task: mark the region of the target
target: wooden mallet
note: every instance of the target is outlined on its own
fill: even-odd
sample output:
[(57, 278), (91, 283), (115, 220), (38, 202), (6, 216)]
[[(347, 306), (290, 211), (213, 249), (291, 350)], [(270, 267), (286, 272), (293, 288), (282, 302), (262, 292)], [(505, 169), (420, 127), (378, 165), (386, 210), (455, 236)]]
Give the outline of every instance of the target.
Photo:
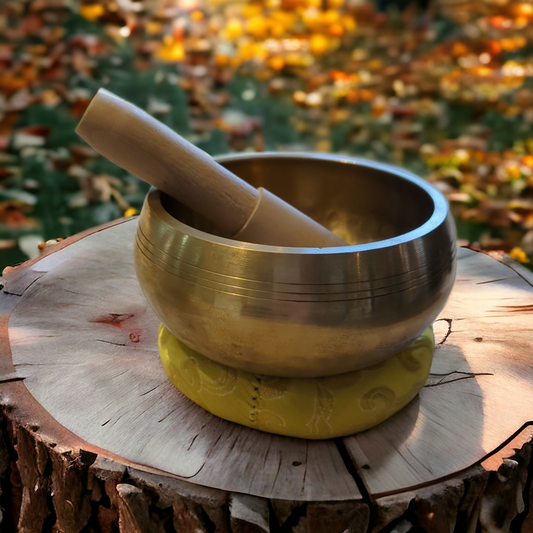
[(227, 230), (235, 239), (255, 243), (281, 246), (314, 247), (342, 246), (347, 244), (328, 230), (282, 200), (262, 188), (256, 189), (217, 163), (206, 153), (139, 108), (104, 89), (100, 89), (89, 105), (76, 130), (85, 141), (106, 158)]

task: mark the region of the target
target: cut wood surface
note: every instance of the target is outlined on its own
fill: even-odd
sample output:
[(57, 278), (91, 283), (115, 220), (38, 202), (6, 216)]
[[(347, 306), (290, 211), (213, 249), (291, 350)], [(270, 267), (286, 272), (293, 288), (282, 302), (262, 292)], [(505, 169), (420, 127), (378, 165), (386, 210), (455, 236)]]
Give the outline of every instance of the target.
[(489, 454), (533, 419), (533, 369), (531, 363), (533, 356), (533, 294), (531, 285), (520, 274), (485, 254), (463, 249), (459, 251), (457, 279), (449, 301), (436, 323), (437, 342), (430, 378), (417, 399), (399, 414), (374, 429), (344, 440), (348, 449), (362, 452), (367, 460), (363, 476), (370, 492), (376, 495), (397, 492), (428, 483), (464, 469)]
[[(158, 320), (146, 303), (134, 273), (132, 259), (136, 223), (132, 221), (105, 230), (105, 237), (97, 233), (46, 257), (31, 267), (35, 275), (23, 274), (31, 285), (24, 292), (19, 280), (14, 279), (15, 291), (24, 293), (10, 319), (9, 334), (14, 366), (31, 394), (60, 424), (91, 444), (136, 463), (165, 471), (206, 486), (278, 499), (317, 500), (357, 499), (361, 496), (355, 482), (347, 470), (333, 441), (310, 442), (264, 433), (227, 422), (208, 413), (182, 395), (169, 381), (160, 363), (157, 345)], [(4, 292), (12, 291), (8, 277)]]
[[(528, 270), (502, 257), (508, 266), (482, 253), (459, 251), (457, 282), (449, 302), (436, 323), (437, 343), (430, 381), (415, 401), (388, 421), (360, 435), (331, 441), (306, 441), (267, 434), (225, 422), (202, 410), (171, 386), (159, 362), (156, 341), (158, 321), (147, 306), (134, 274), (131, 255), (136, 222), (131, 219), (67, 244), (57, 251), (5, 274), (0, 304), (0, 328), (8, 329), (9, 339), (0, 334), (0, 393), (6, 416), (17, 420), (18, 459), (37, 466), (20, 470), (23, 486), (33, 487), (21, 493), (19, 511), (24, 518), (33, 507), (45, 518), (47, 485), (43, 480), (47, 455), (62, 452), (51, 463), (59, 473), (50, 483), (71, 488), (78, 496), (81, 525), (90, 511), (72, 466), (63, 468), (69, 461), (103, 481), (120, 522), (139, 529), (152, 505), (138, 489), (159, 491), (160, 505), (172, 507), (174, 524), (195, 532), (206, 519), (223, 525), (216, 531), (269, 529), (276, 520), (283, 531), (321, 531), (322, 506), (339, 522), (339, 531), (378, 531), (394, 522), (406, 531), (415, 526), (431, 531), (452, 531), (455, 523), (488, 524), (486, 531), (502, 531), (511, 520), (532, 521), (529, 498), (533, 392), (532, 277)], [(78, 449), (79, 459), (61, 459), (69, 448)], [(270, 518), (264, 501), (242, 498), (238, 494), (270, 499)], [(56, 513), (59, 523), (70, 523), (62, 507)], [(102, 510), (102, 520), (111, 520), (112, 511)]]

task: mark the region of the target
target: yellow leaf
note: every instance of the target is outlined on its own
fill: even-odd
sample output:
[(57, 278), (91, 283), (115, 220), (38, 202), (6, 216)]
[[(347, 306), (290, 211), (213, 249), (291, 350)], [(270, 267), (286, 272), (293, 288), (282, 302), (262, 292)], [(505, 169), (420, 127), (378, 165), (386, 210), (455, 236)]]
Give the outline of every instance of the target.
[(157, 57), (162, 60), (167, 61), (182, 61), (185, 56), (185, 51), (182, 42), (175, 42), (171, 40), (170, 42), (167, 42), (161, 46), (157, 52)]
[(516, 261), (523, 263), (528, 263), (531, 261), (530, 260), (524, 250), (519, 247), (515, 247), (509, 252), (509, 256)]
[(105, 13), (105, 8), (100, 4), (85, 4), (80, 7), (80, 14), (85, 18), (92, 21), (97, 19)]
[(136, 209), (132, 207), (130, 207), (124, 212), (124, 216), (127, 217), (131, 217), (139, 214), (139, 211)]

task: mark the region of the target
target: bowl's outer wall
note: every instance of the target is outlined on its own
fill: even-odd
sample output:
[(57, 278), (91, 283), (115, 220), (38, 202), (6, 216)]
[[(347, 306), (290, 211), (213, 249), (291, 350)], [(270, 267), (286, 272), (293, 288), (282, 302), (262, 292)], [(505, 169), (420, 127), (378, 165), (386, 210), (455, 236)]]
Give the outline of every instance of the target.
[[(446, 204), (437, 193), (437, 208), (426, 191), (415, 191), (413, 200), (412, 183), (398, 188), (394, 205), (377, 207), (376, 193), (390, 201), (379, 185), (368, 185), (368, 180), (362, 189), (372, 189), (373, 198), (367, 197), (365, 213), (372, 221), (365, 237), (388, 232), (389, 240), (374, 248), (370, 245), (323, 249), (298, 249), (262, 246), (233, 241), (197, 230), (176, 220), (162, 208), (160, 191), (149, 192), (140, 217), (134, 255), (136, 272), (147, 300), (167, 328), (193, 349), (224, 364), (261, 374), (308, 377), (331, 375), (354, 370), (379, 362), (406, 346), (433, 322), (446, 302), (455, 278), (456, 248), (455, 226)], [(322, 156), (319, 160), (321, 169), (308, 169), (296, 179), (292, 172), (283, 177), (284, 182), (295, 179), (311, 181), (317, 192), (313, 200), (328, 205), (327, 194), (329, 185), (333, 197), (340, 198), (333, 176), (342, 174), (337, 186), (348, 188), (345, 174), (357, 180), (357, 173), (365, 172), (372, 163)], [(252, 168), (268, 169), (269, 158), (294, 165), (310, 156), (277, 157), (269, 153), (225, 158), (225, 163), (232, 171), (231, 162), (236, 161), (240, 176), (256, 185), (262, 185)], [(360, 231), (361, 222), (350, 223), (349, 190), (341, 202), (342, 208), (329, 218), (316, 206), (306, 209), (308, 215), (314, 213), (350, 239), (353, 227)], [(395, 179), (403, 179), (394, 170), (370, 167), (374, 182), (385, 176), (388, 184)], [(306, 193), (306, 200), (298, 205), (297, 197), (284, 196), (304, 211), (310, 196)], [(387, 227), (379, 227), (380, 210), (387, 214)], [(396, 202), (408, 204), (405, 218)], [(269, 183), (271, 190), (281, 196), (283, 189)], [(406, 228), (416, 235), (412, 239), (404, 237)], [(346, 223), (344, 228), (339, 225), (339, 212)], [(250, 162), (251, 176), (246, 173), (246, 161)], [(327, 185), (316, 186), (317, 176)], [(361, 189), (355, 202), (360, 206)]]

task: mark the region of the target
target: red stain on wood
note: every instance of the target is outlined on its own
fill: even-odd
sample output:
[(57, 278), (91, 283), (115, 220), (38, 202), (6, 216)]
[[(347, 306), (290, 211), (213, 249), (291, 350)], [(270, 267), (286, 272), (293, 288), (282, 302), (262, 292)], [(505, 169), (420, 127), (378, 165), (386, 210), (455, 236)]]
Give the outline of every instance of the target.
[(126, 313), (122, 314), (112, 313), (103, 316), (95, 320), (91, 321), (91, 323), (99, 323), (111, 325), (117, 327), (122, 327), (122, 323), (127, 320), (133, 317), (135, 315)]
[(129, 336), (131, 342), (136, 343), (140, 342), (141, 338), (140, 334), (135, 332), (131, 332)]

